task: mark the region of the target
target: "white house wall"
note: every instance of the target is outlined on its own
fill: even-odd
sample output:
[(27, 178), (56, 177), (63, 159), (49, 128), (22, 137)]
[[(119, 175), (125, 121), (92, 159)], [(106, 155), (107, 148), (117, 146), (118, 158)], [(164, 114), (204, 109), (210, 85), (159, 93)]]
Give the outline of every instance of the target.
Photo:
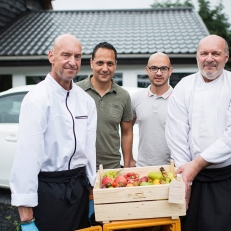
[[(25, 76), (46, 76), (47, 73), (51, 71), (49, 66), (42, 66), (40, 67), (0, 67), (0, 75), (12, 75), (12, 83), (13, 87), (24, 85), (26, 84), (26, 80)], [(116, 71), (118, 73), (122, 73), (123, 75), (123, 85), (125, 86), (132, 87), (136, 87), (137, 85), (137, 75), (144, 75), (146, 74), (145, 70), (145, 66), (141, 65), (131, 66), (133, 65), (123, 66), (119, 66), (118, 64)], [(196, 65), (173, 65), (173, 73), (194, 73), (198, 71), (198, 69)], [(85, 66), (82, 66), (80, 71), (79, 71), (78, 75), (87, 75), (91, 74), (91, 70), (89, 65), (89, 67)]]

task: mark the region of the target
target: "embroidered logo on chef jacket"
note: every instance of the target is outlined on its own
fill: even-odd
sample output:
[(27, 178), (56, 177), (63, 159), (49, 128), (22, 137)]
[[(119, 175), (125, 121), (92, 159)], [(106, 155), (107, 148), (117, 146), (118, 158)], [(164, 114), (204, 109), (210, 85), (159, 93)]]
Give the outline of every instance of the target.
[(87, 116), (75, 116), (75, 119), (87, 119), (89, 117)]

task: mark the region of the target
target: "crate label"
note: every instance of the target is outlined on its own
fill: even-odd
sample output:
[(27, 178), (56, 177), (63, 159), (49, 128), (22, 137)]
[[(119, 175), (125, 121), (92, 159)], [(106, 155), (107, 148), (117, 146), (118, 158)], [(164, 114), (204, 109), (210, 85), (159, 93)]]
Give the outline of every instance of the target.
[(184, 204), (185, 202), (185, 185), (183, 181), (179, 180), (173, 180), (175, 181), (171, 181), (169, 187), (169, 197), (168, 202), (171, 203)]
[(144, 198), (146, 198), (146, 196), (144, 196), (144, 193), (140, 191), (139, 193), (139, 191), (137, 192), (133, 195), (133, 199)]

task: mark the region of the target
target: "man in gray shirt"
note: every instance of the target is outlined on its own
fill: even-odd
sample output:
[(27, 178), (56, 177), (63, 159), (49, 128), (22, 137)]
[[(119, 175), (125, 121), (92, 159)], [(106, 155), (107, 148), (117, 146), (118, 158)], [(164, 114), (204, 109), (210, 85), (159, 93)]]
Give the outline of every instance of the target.
[(133, 94), (131, 98), (132, 102), (133, 118), (133, 124), (137, 121), (139, 128), (139, 141), (138, 156), (136, 166), (143, 166), (164, 165), (170, 163), (170, 152), (167, 145), (165, 138), (165, 125), (167, 110), (167, 105), (169, 97), (173, 90), (171, 86), (169, 86), (168, 81), (173, 69), (171, 66), (170, 59), (166, 54), (158, 52), (150, 56), (148, 63), (145, 69), (150, 80), (151, 84), (146, 88)]

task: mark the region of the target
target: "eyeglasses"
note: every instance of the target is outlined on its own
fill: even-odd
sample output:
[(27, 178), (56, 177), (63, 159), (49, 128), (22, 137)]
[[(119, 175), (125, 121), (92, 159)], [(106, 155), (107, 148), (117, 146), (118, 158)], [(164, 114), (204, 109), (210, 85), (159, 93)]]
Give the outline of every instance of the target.
[(150, 72), (157, 73), (159, 69), (162, 73), (165, 73), (169, 71), (170, 67), (164, 66), (159, 67), (155, 66), (148, 67), (147, 65), (148, 69), (149, 67)]

